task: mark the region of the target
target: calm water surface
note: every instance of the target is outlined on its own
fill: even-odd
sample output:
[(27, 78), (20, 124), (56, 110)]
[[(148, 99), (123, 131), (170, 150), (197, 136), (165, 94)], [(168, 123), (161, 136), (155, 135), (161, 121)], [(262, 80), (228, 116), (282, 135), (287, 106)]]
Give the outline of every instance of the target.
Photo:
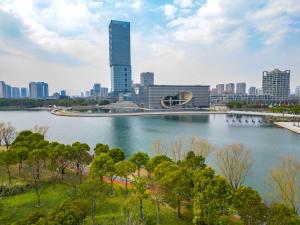
[[(292, 155), (300, 160), (300, 136), (287, 130), (270, 126), (236, 125), (228, 124), (225, 115), (178, 116), (158, 116), (124, 117), (83, 118), (69, 117), (60, 117), (52, 115), (48, 112), (6, 111), (8, 112), (0, 112), (0, 121), (5, 121), (10, 122), (19, 130), (30, 129), (35, 125), (46, 125), (50, 127), (46, 138), (65, 143), (72, 143), (76, 141), (87, 142), (92, 148), (97, 143), (106, 143), (113, 147), (121, 147), (125, 150), (127, 155), (139, 150), (143, 150), (152, 155), (151, 144), (154, 140), (160, 139), (168, 144), (178, 137), (182, 135), (187, 138), (194, 136), (200, 137), (208, 139), (210, 143), (220, 147), (226, 144), (235, 143), (239, 142), (247, 146), (252, 153), (254, 163), (246, 180), (246, 184), (258, 189), (264, 196), (270, 195), (270, 186), (267, 180), (268, 169), (277, 163), (281, 156), (286, 155)], [(207, 160), (209, 164), (214, 165), (214, 159), (213, 154)]]

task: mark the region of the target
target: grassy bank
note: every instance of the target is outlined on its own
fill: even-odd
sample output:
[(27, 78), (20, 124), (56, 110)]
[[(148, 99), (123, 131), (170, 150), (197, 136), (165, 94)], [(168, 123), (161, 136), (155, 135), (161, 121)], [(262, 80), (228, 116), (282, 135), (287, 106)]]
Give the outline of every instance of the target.
[[(35, 194), (33, 190), (19, 195), (2, 198), (1, 202), (3, 206), (2, 215), (0, 218), (0, 224), (5, 225), (9, 225), (21, 220), (36, 212), (45, 214), (57, 207), (70, 198), (71, 186), (64, 184), (59, 184), (54, 191), (51, 185), (47, 185), (42, 189), (41, 196), (41, 207), (37, 208), (35, 204), (36, 200)], [(118, 189), (113, 197), (109, 197), (104, 201), (99, 199), (96, 204), (96, 221), (100, 224), (105, 224), (123, 215), (123, 208), (127, 198)], [(175, 211), (167, 206), (163, 206), (161, 209), (161, 225), (185, 225), (190, 224), (190, 216), (188, 213), (184, 214), (184, 219), (177, 219)], [(151, 201), (148, 198), (145, 202), (145, 213), (152, 218), (155, 218), (155, 207)], [(87, 224), (90, 224), (90, 215), (87, 220)]]

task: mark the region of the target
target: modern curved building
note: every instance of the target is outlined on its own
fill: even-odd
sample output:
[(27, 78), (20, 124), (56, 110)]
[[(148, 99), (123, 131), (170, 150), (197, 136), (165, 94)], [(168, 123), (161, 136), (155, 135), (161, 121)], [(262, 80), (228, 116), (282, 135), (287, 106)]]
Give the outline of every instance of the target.
[(153, 109), (187, 109), (204, 108), (208, 108), (210, 100), (209, 86), (199, 85), (150, 85), (144, 90), (145, 94), (144, 99), (142, 103), (146, 108)]

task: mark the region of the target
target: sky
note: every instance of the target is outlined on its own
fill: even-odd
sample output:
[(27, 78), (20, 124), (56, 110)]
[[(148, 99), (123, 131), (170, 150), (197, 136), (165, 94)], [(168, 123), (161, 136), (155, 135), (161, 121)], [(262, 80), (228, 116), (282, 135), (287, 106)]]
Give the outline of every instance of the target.
[(100, 83), (106, 87), (110, 87), (110, 72), (108, 58), (108, 26), (111, 19), (129, 21), (131, 25), (131, 41), (133, 82), (138, 83), (140, 72), (148, 71), (155, 72), (155, 84), (201, 84), (214, 86), (219, 83), (240, 82), (245, 81), (248, 87), (252, 86), (261, 87), (262, 71), (278, 68), (282, 70), (291, 70), (291, 88), (293, 89), (300, 84), (300, 0), (0, 0), (0, 78), (13, 86), (27, 86), (30, 81), (45, 81), (49, 83), (50, 92), (58, 91), (63, 89), (72, 95), (88, 90), (96, 83)]

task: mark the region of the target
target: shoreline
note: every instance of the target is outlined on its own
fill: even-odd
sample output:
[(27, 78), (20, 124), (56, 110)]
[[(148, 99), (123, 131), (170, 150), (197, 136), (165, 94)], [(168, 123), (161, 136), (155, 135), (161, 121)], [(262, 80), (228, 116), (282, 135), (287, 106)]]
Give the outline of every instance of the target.
[(201, 115), (220, 114), (225, 114), (228, 112), (224, 111), (180, 111), (152, 112), (143, 112), (123, 113), (90, 113), (72, 112), (68, 112), (60, 110), (53, 110), (52, 109), (51, 114), (57, 116), (76, 117), (109, 117), (128, 116), (152, 116), (171, 115)]
[(294, 126), (293, 123), (295, 122), (275, 122), (274, 124), (278, 127), (286, 129), (293, 132), (297, 134), (300, 134), (300, 127)]

